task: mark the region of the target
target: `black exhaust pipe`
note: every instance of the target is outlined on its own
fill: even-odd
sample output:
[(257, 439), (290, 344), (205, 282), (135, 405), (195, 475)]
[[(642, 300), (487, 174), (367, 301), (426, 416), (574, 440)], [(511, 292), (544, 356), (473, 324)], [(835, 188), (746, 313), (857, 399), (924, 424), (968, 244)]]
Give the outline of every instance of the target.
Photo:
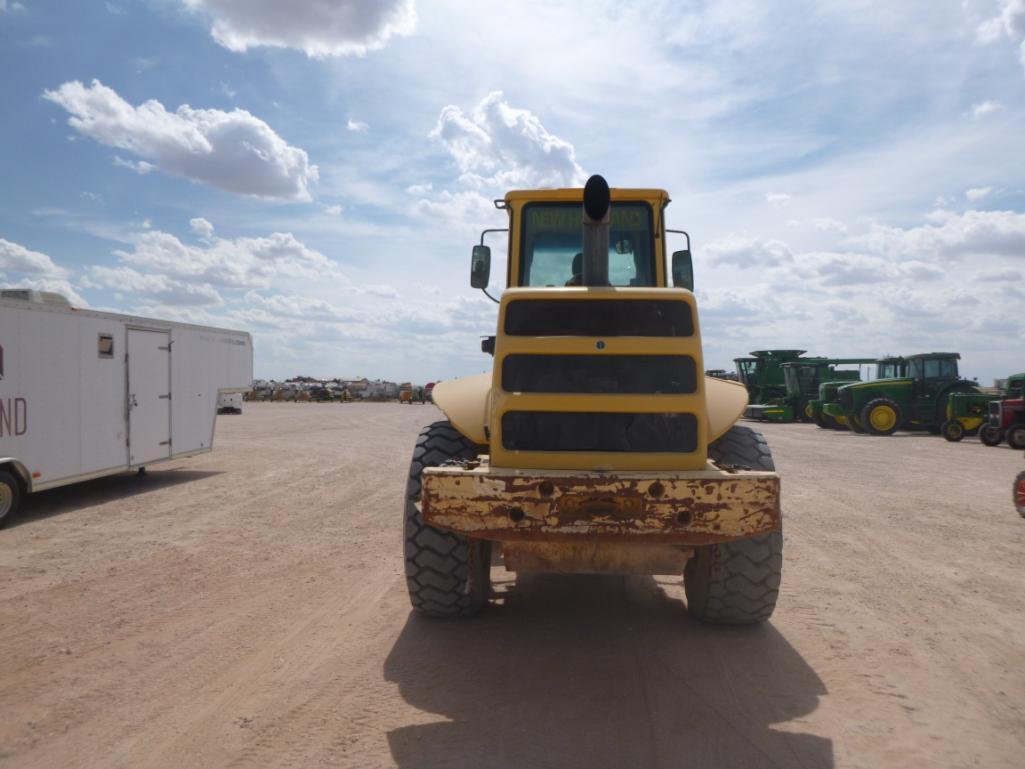
[(587, 286), (608, 286), (609, 235), (610, 217), (610, 190), (606, 181), (601, 175), (591, 175), (585, 186), (583, 198), (582, 237), (582, 285)]

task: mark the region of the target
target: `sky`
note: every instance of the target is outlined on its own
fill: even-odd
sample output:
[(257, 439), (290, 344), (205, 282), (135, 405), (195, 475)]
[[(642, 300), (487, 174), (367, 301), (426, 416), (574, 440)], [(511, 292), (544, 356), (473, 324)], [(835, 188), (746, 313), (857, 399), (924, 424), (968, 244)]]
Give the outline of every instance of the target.
[[(361, 376), (423, 382), (490, 370), (478, 339), (495, 331), (496, 305), (469, 286), (469, 255), (482, 230), (507, 224), (491, 202), (513, 188), (578, 186), (599, 172), (615, 187), (660, 187), (672, 195), (666, 223), (691, 235), (706, 368), (733, 368), (732, 359), (759, 348), (794, 348), (837, 357), (960, 351), (962, 373), (986, 383), (1025, 368), (1025, 0), (642, 1), (592, 2), (457, 0), (113, 0), (104, 2), (0, 0), (0, 284), (61, 291), (77, 306), (249, 330), (254, 338), (256, 377)], [(497, 256), (505, 249), (499, 235), (489, 242)], [(491, 275), (504, 275), (501, 257)]]

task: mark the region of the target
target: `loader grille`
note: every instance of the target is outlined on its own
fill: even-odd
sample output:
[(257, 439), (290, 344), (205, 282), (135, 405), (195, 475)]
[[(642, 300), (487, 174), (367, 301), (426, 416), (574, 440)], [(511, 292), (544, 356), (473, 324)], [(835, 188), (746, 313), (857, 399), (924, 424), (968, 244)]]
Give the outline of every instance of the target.
[(609, 337), (691, 337), (695, 331), (690, 306), (685, 302), (665, 300), (627, 301), (608, 300), (560, 299), (549, 300), (513, 301), (508, 304), (505, 317), (504, 334), (511, 336), (545, 337), (560, 336)]
[(503, 360), (502, 389), (508, 392), (543, 393), (619, 394), (688, 394), (697, 391), (695, 359), (687, 355), (622, 355), (510, 354)]
[(537, 411), (508, 411), (502, 417), (502, 439), (504, 448), (513, 451), (678, 453), (695, 451), (697, 445), (698, 430), (695, 415), (686, 413), (541, 412)]

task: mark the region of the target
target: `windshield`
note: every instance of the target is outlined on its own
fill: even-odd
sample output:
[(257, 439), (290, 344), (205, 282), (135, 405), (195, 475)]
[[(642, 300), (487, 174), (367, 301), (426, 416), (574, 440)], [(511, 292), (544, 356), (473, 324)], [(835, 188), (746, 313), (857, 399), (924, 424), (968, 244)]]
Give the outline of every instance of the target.
[(737, 359), (735, 361), (739, 378), (741, 382), (746, 384), (754, 381), (757, 369), (758, 359)]
[(956, 360), (949, 358), (938, 359), (934, 358), (924, 359), (918, 358), (910, 361), (911, 376), (916, 379), (951, 378), (956, 378), (958, 374)]
[(889, 361), (891, 362), (879, 363), (878, 365), (877, 378), (881, 379), (892, 378), (896, 378), (904, 376), (904, 367), (902, 362), (896, 361)]
[[(582, 205), (575, 203), (531, 203), (524, 207), (519, 284), (523, 286), (550, 286), (581, 285), (582, 269)], [(651, 208), (647, 203), (612, 202), (611, 209), (608, 276), (612, 286), (655, 286), (655, 272)]]

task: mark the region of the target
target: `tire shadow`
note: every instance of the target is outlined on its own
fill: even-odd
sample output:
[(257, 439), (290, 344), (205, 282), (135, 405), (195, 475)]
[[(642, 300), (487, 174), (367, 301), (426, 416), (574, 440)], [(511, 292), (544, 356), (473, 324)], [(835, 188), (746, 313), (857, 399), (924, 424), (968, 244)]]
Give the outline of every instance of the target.
[[(682, 601), (667, 596), (663, 586), (650, 577), (532, 575), (504, 584), (508, 590), (476, 620), (434, 622), (412, 613), (385, 662), (384, 673), (410, 705), (438, 716), (430, 722), (400, 727), (387, 734), (396, 765), (410, 769), (459, 766), (524, 768), (549, 767), (759, 767), (834, 767), (832, 741), (817, 736), (771, 729), (772, 725), (804, 717), (814, 711), (826, 689), (814, 671), (771, 624), (741, 628), (703, 626), (689, 618)], [(495, 578), (508, 579), (513, 575), (494, 572)]]
[(5, 523), (5, 528), (10, 529), (54, 516), (70, 513), (80, 509), (106, 503), (221, 474), (221, 471), (206, 471), (182, 469), (167, 470), (147, 470), (146, 474), (141, 476), (133, 472), (126, 472), (34, 493), (22, 498), (19, 511)]

